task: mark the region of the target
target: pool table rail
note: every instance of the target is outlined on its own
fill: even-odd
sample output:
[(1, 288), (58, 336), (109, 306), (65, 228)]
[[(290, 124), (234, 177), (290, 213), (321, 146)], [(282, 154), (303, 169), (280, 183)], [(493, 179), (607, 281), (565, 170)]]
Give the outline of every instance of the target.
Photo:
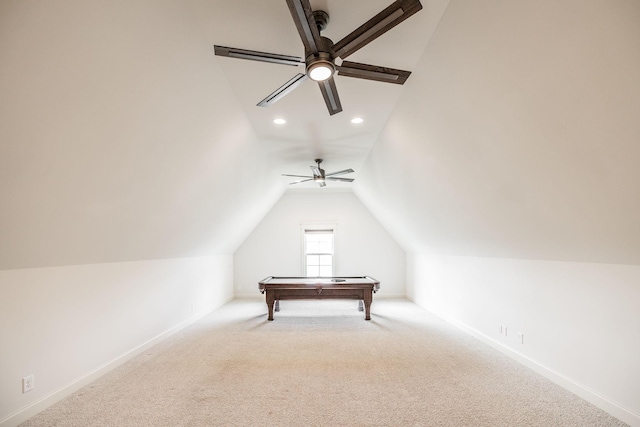
[(279, 301), (290, 299), (354, 299), (359, 300), (359, 311), (365, 311), (365, 320), (370, 320), (370, 308), (372, 300), (372, 294), (377, 292), (380, 288), (380, 282), (370, 276), (308, 277), (285, 277), (269, 276), (258, 283), (260, 292), (266, 295), (266, 301), (268, 308), (268, 320), (272, 321), (274, 309), (279, 312)]

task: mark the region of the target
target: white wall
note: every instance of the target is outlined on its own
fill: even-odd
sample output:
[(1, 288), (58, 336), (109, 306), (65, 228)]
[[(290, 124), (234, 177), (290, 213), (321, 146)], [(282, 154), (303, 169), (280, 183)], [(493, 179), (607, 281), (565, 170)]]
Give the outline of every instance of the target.
[[(148, 347), (232, 298), (232, 257), (227, 255), (204, 257), (0, 271), (0, 384), (0, 426), (16, 425)], [(35, 375), (35, 389), (23, 395), (21, 380), (28, 375)]]
[[(640, 103), (640, 2), (584, 0), (517, 2), (506, 0), (451, 1), (417, 68), (405, 85), (403, 95), (360, 172), (353, 191), (400, 243), (408, 254), (407, 293), (421, 304), (502, 349), (627, 422), (640, 426), (640, 169), (636, 163), (640, 155), (638, 110)], [(525, 345), (514, 342), (518, 331), (524, 332)], [(508, 337), (498, 334), (501, 323), (508, 326)]]
[(98, 5), (70, 0), (57, 2), (38, 1), (31, 5), (18, 1), (0, 1), (0, 94), (0, 270), (192, 257), (232, 253), (284, 191), (275, 162), (256, 135), (227, 81), (212, 48), (215, 40), (222, 40), (217, 23), (226, 16), (211, 10), (213, 2), (112, 1)]
[(640, 2), (621, 0), (578, 0), (522, 2), (503, 0), (451, 1), (416, 70), (404, 86), (403, 94), (363, 168), (359, 169), (353, 191), (394, 235), (407, 251), (423, 252), (431, 249), (439, 254), (640, 265), (640, 169), (636, 161), (640, 156), (640, 78)]
[[(227, 18), (216, 2), (113, 1), (100, 4), (72, 1), (56, 2), (0, 1), (0, 265), (0, 424), (11, 425), (43, 408), (148, 345), (228, 300), (233, 295), (232, 254), (284, 191), (275, 162), (256, 135), (213, 53), (213, 43), (226, 35), (220, 23)], [(36, 390), (21, 394), (21, 378), (34, 374)]]
[(259, 295), (257, 287), (258, 281), (270, 275), (289, 276), (299, 276), (303, 274), (302, 266), (301, 223), (331, 223), (338, 224), (335, 239), (335, 275), (354, 276), (369, 275), (379, 280), (381, 284), (380, 297), (405, 296), (405, 253), (394, 240), (354, 195), (351, 191), (338, 191), (325, 188), (320, 191), (287, 191), (280, 200), (234, 254), (234, 270), (235, 294), (242, 297)]
[[(640, 425), (640, 285), (640, 266), (443, 256), (412, 254), (408, 257), (408, 295), (418, 304), (451, 321), (626, 422), (632, 425)], [(500, 335), (500, 325), (507, 325), (507, 336)], [(518, 332), (524, 333), (524, 343), (518, 342)]]

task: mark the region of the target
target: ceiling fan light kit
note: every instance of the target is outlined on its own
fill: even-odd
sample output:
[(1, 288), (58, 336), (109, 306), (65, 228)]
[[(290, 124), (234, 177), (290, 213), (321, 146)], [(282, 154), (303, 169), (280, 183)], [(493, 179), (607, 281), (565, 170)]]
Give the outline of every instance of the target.
[[(305, 49), (305, 60), (299, 57), (214, 45), (215, 55), (294, 66), (305, 65), (305, 74), (299, 73), (256, 105), (263, 107), (267, 107), (281, 99), (308, 79), (318, 82), (330, 116), (343, 111), (334, 79), (335, 75), (399, 84), (403, 85), (412, 72), (347, 61), (343, 60), (423, 8), (419, 0), (397, 0), (351, 33), (335, 44), (329, 39), (320, 35), (321, 31), (325, 29), (329, 21), (329, 15), (324, 11), (312, 11), (309, 0), (285, 0)], [(337, 66), (335, 62), (336, 58), (342, 59), (341, 65)]]
[(320, 82), (320, 81), (324, 81), (332, 77), (335, 72), (335, 66), (331, 60), (321, 57), (324, 56), (329, 56), (323, 52), (320, 54), (324, 54), (317, 59), (313, 59), (307, 62), (306, 72), (310, 79)]

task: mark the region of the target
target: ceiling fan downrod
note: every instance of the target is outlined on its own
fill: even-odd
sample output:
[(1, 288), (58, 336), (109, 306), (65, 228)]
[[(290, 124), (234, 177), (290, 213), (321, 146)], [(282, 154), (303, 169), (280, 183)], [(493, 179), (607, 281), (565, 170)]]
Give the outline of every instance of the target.
[(317, 10), (313, 11), (313, 17), (317, 26), (317, 27), (320, 32), (326, 29), (327, 25), (329, 21), (329, 16), (327, 12), (320, 10)]

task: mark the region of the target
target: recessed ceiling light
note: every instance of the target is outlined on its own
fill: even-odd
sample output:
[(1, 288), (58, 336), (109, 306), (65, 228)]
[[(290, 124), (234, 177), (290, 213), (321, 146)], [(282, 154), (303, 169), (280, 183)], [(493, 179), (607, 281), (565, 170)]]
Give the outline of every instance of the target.
[(356, 124), (358, 124), (363, 123), (364, 119), (360, 117), (356, 117), (352, 119), (351, 118), (351, 123)]
[(274, 123), (278, 125), (281, 125), (286, 124), (286, 120), (285, 120), (281, 118), (277, 118), (273, 120), (273, 124)]

